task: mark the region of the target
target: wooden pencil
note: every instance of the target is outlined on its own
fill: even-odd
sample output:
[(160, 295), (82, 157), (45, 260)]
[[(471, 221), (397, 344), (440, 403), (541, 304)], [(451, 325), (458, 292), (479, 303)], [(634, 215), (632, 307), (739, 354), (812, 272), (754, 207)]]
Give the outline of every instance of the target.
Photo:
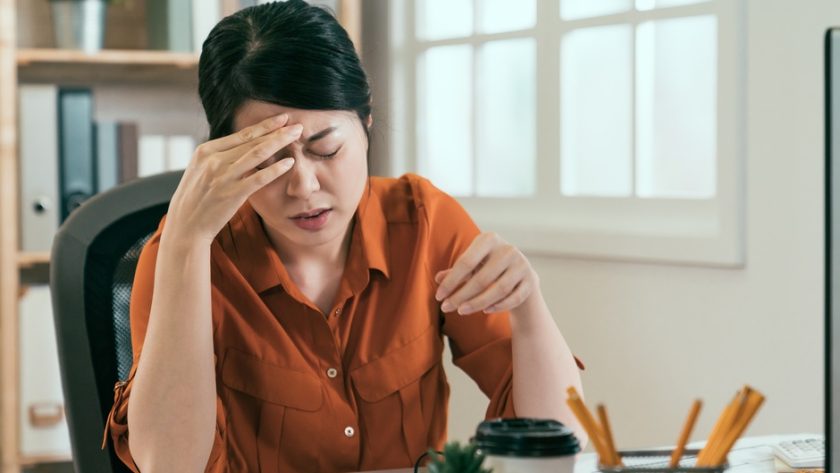
[(702, 407), (702, 401), (698, 399), (694, 401), (688, 416), (685, 422), (675, 449), (670, 459), (669, 468), (676, 468), (679, 464), (680, 459), (684, 452), (686, 444), (693, 429)]
[(747, 386), (740, 390), (730, 406), (730, 414), (725, 425), (724, 424), (711, 444), (710, 442), (709, 449), (703, 459), (704, 466), (710, 467), (716, 465), (715, 460), (719, 455), (719, 453), (724, 447), (724, 443), (730, 436), (733, 429), (743, 414), (747, 400), (751, 391)]
[(613, 466), (606, 447), (603, 440), (602, 433), (594, 418), (585, 405), (575, 389), (571, 386), (568, 391), (569, 395), (567, 403), (590, 438), (602, 464), (609, 466)]
[(716, 466), (724, 463), (730, 450), (745, 431), (766, 399), (763, 395), (751, 389), (744, 410), (718, 448), (710, 458), (711, 465)]
[(601, 426), (609, 453), (611, 457), (612, 466), (623, 466), (622, 461), (616, 449), (613, 435), (606, 408), (603, 404), (598, 404), (597, 410)]
[(740, 390), (725, 408), (719, 417), (707, 439), (706, 444), (701, 450), (697, 457), (696, 466), (701, 467), (708, 466), (708, 459), (711, 453), (719, 441), (721, 432), (728, 429), (738, 401), (741, 396)]

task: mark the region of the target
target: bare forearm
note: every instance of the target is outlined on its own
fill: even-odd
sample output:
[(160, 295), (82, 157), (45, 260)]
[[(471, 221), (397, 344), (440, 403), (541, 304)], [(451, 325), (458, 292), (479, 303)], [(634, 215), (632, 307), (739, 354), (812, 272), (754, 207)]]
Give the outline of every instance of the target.
[(511, 323), (512, 329), (513, 382), (514, 406), (518, 416), (523, 417), (549, 418), (557, 420), (573, 429), (584, 446), (587, 440), (586, 435), (565, 402), (567, 396), (566, 389), (572, 385), (582, 394), (581, 378), (572, 353), (556, 324), (540, 292), (536, 290), (526, 302), (512, 311)]
[(210, 257), (210, 244), (181, 243), (173, 239), (167, 242), (165, 231), (157, 258), (154, 293), (148, 327), (134, 380), (128, 408), (129, 442), (133, 458), (143, 472), (170, 471), (203, 472), (212, 447), (215, 429), (216, 399), (211, 312)]

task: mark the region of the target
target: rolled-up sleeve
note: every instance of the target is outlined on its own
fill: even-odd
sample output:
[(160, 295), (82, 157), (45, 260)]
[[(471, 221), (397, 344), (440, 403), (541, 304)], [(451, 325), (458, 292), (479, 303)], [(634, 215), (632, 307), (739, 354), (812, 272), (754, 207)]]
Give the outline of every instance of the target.
[[(133, 356), (133, 363), (127, 380), (118, 381), (114, 388), (114, 403), (107, 418), (101, 448), (105, 449), (110, 438), (116, 454), (133, 472), (140, 473), (129, 449), (129, 440), (128, 417), (129, 401), (136, 371), (147, 329), (151, 307), (156, 263), (161, 234), (165, 221), (164, 217), (159, 227), (144, 247), (139, 257), (132, 288), (130, 304), (130, 322)], [(217, 417), (215, 439), (205, 472), (220, 473), (226, 471), (226, 465), (223, 430), (225, 423), (225, 412), (221, 402), (217, 395)]]
[[(441, 312), (442, 333), (448, 337), (454, 363), (474, 380), (490, 401), (486, 413), (486, 418), (505, 417), (515, 417), (512, 387), (512, 360), (510, 315), (508, 311), (489, 314), (479, 313), (461, 316), (455, 311), (448, 313)], [(452, 197), (438, 189), (424, 178), (419, 178), (416, 191), (420, 194), (419, 199), (423, 206), (433, 250), (429, 263), (432, 277), (439, 271), (451, 268), (460, 256), (464, 253), (481, 231), (461, 205)]]
[[(514, 406), (513, 383), (512, 336), (510, 322), (511, 313), (507, 311), (488, 314), (481, 312), (465, 315), (454, 312), (441, 313), (442, 331), (449, 339), (454, 364), (474, 380), (490, 401), (486, 413), (486, 418), (505, 417), (517, 417)], [(481, 231), (463, 207), (452, 197), (432, 185), (427, 179), (419, 178), (418, 191), (421, 195), (420, 200), (423, 204), (431, 239), (435, 249), (429, 264), (432, 277), (439, 271), (451, 268), (462, 254), (467, 250)], [(583, 363), (575, 357), (579, 369), (583, 369)]]

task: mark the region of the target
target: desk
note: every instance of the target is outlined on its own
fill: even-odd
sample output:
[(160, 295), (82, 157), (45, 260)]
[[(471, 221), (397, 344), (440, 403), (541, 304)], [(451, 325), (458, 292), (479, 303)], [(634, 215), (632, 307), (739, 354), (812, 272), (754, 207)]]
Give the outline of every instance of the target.
[[(776, 473), (775, 456), (770, 446), (781, 441), (807, 437), (822, 436), (822, 434), (790, 434), (788, 435), (758, 436), (744, 438), (738, 441), (728, 456), (730, 465), (726, 471), (734, 473)], [(575, 467), (575, 473), (594, 473), (598, 471), (596, 467), (596, 455), (591, 453), (579, 454)], [(381, 470), (365, 473), (412, 473), (413, 469), (403, 469)], [(706, 442), (695, 442), (686, 447), (698, 449), (703, 447)]]
[[(730, 466), (726, 471), (736, 473), (776, 473), (775, 456), (770, 446), (781, 441), (818, 436), (823, 434), (790, 434), (782, 435), (747, 437), (738, 441), (730, 452), (728, 458)], [(597, 471), (595, 454), (581, 454), (575, 466), (575, 473), (593, 473)], [(705, 445), (705, 441), (688, 444), (687, 448), (700, 449)]]

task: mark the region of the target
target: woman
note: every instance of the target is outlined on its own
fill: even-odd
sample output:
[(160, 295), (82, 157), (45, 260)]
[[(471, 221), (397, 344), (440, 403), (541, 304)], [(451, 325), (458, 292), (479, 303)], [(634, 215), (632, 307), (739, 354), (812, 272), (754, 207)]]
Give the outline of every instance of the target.
[(537, 276), (522, 253), (495, 235), (481, 233), (456, 201), (419, 176), (367, 178), (368, 133), (372, 123), (369, 84), (349, 38), (330, 13), (297, 0), (248, 8), (222, 20), (205, 40), (199, 64), (199, 92), (210, 127), (210, 140), (197, 148), (160, 226), (141, 253), (130, 303), (134, 362), (128, 381), (117, 385), (115, 403), (106, 428), (120, 458), (135, 471), (326, 472), (370, 470), (410, 466), (427, 447), (441, 447), (446, 433), (448, 386), (441, 365), (443, 334), (449, 337), (455, 364), (467, 372), (490, 398), (487, 415), (554, 418), (578, 428), (563, 401), (566, 386), (581, 387), (575, 361), (542, 298)]

